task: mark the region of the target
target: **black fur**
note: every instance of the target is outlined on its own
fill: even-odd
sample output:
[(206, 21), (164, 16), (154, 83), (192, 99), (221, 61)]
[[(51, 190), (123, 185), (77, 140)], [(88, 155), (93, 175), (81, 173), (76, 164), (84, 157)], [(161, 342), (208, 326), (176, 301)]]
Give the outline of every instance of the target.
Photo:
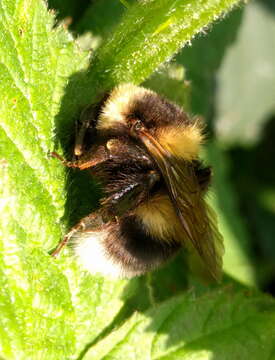
[(141, 98), (137, 99), (132, 108), (128, 117), (131, 117), (139, 119), (143, 122), (147, 129), (151, 130), (151, 131), (159, 127), (163, 127), (173, 125), (181, 124), (185, 124), (187, 125), (191, 123), (191, 121), (185, 112), (176, 105), (170, 102), (164, 98), (158, 95), (153, 93), (154, 94), (146, 94)]
[(105, 240), (104, 247), (107, 253), (110, 257), (112, 261), (119, 263), (123, 266), (125, 273), (129, 272), (132, 275), (140, 275), (157, 267), (168, 259), (180, 249), (181, 245), (172, 240), (169, 242), (161, 242), (146, 232), (140, 220), (135, 215), (131, 215), (120, 218), (119, 224), (113, 225), (110, 229), (110, 236)]
[[(113, 261), (121, 264), (125, 272), (134, 275), (139, 275), (155, 268), (165, 261), (178, 251), (181, 245), (173, 239), (162, 241), (152, 236), (144, 227), (141, 220), (133, 214), (133, 209), (160, 189), (165, 190), (165, 183), (155, 162), (146, 151), (130, 134), (131, 120), (141, 120), (144, 125), (154, 137), (154, 130), (160, 127), (183, 124), (189, 125), (193, 121), (178, 106), (153, 93), (147, 94), (133, 102), (129, 111), (125, 116), (129, 123), (115, 125), (111, 129), (103, 130), (97, 132), (96, 142), (105, 146), (109, 154), (105, 161), (98, 164), (91, 169), (93, 175), (97, 176), (102, 181), (105, 197), (102, 202), (102, 213), (107, 220), (108, 236), (104, 241), (104, 249)], [(93, 108), (91, 113), (87, 113), (89, 126), (84, 138), (85, 149), (92, 149), (91, 138), (95, 136), (97, 122), (101, 109), (109, 95), (108, 93), (97, 106)], [(203, 167), (201, 161), (193, 161), (190, 165), (194, 170), (202, 191), (206, 190), (210, 182), (211, 172), (210, 167)], [(150, 182), (150, 175), (153, 171), (159, 175), (156, 181)], [(107, 146), (110, 139), (115, 139), (115, 146)]]

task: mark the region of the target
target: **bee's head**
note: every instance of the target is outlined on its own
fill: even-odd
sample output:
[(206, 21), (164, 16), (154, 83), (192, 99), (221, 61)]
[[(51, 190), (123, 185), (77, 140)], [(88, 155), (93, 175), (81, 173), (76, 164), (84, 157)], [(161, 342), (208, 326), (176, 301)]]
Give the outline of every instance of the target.
[(172, 155), (183, 158), (186, 160), (193, 160), (198, 157), (199, 147), (203, 139), (202, 128), (198, 121), (188, 117), (186, 113), (179, 107), (150, 90), (130, 84), (122, 84), (114, 89), (110, 94), (101, 109), (98, 120), (97, 129), (101, 132), (116, 136), (127, 136), (131, 138), (135, 138), (135, 128), (143, 128), (164, 148), (169, 151)]

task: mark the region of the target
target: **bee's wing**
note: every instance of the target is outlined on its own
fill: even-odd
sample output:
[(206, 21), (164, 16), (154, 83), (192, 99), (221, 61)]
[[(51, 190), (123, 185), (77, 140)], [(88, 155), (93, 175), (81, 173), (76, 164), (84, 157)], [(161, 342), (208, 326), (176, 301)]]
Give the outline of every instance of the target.
[(140, 138), (154, 158), (162, 174), (167, 186), (171, 200), (173, 204), (178, 217), (180, 220), (187, 237), (191, 242), (198, 253), (206, 265), (208, 270), (216, 280), (220, 279), (222, 271), (222, 257), (224, 252), (223, 241), (222, 237), (217, 227), (217, 221), (215, 213), (205, 201), (196, 176), (192, 164), (175, 157), (165, 149), (147, 132), (142, 131)]
[(222, 269), (222, 257), (224, 252), (223, 239), (218, 229), (216, 215), (212, 208), (205, 202), (195, 174), (192, 165), (175, 158), (170, 157), (167, 161), (164, 157), (162, 163), (161, 170), (169, 191), (170, 197), (176, 212), (182, 224), (187, 236), (208, 268), (210, 273), (216, 280), (220, 280)]

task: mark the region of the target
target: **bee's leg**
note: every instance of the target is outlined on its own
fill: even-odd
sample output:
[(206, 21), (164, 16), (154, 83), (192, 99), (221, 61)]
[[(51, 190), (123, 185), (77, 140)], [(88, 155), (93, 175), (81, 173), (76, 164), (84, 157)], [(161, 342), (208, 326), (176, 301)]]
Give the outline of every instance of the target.
[(70, 239), (74, 234), (75, 233), (81, 229), (81, 225), (79, 224), (76, 225), (76, 226), (71, 229), (69, 233), (67, 233), (64, 237), (59, 243), (55, 249), (49, 254), (53, 257), (57, 257), (63, 248), (64, 247), (66, 246)]
[(100, 211), (92, 213), (84, 218), (67, 233), (50, 255), (55, 258), (60, 252), (63, 248), (63, 247), (67, 245), (69, 241), (74, 235), (75, 233), (80, 232), (84, 232), (90, 230), (98, 229), (105, 224), (106, 220), (106, 218), (104, 222), (104, 218), (100, 212)]
[(97, 151), (93, 154), (93, 157), (87, 157), (87, 159), (82, 158), (78, 160), (70, 161), (65, 160), (62, 156), (55, 152), (50, 152), (49, 155), (61, 161), (64, 166), (72, 168), (77, 168), (81, 170), (82, 170), (94, 167), (98, 164), (108, 160), (108, 154), (103, 146), (99, 147), (98, 147)]
[(65, 160), (62, 156), (55, 152), (49, 152), (49, 156), (56, 158), (60, 161), (61, 161), (62, 164), (67, 167), (76, 168), (80, 168), (81, 166), (81, 165), (78, 160), (73, 161), (69, 161)]
[(100, 112), (102, 107), (109, 96), (109, 93), (105, 93), (100, 99), (100, 101), (85, 107), (82, 112), (79, 119), (76, 124), (75, 146), (74, 147), (74, 155), (78, 156), (82, 155), (84, 150), (85, 146), (90, 146), (93, 142), (93, 141), (96, 136), (96, 129), (98, 118)]
[(121, 184), (119, 190), (115, 191), (108, 197), (101, 202), (107, 214), (114, 216), (121, 216), (134, 208), (138, 205), (144, 200), (148, 197), (150, 191), (156, 183), (160, 180), (160, 176), (158, 172), (154, 170), (150, 170), (148, 173), (142, 174), (138, 174), (135, 179), (131, 178), (130, 181), (125, 181), (125, 185)]
[[(76, 158), (76, 156), (80, 156), (83, 152), (84, 138), (86, 134), (88, 129), (90, 128), (95, 130), (96, 125), (97, 121), (95, 118), (95, 105), (90, 105), (85, 107), (82, 112), (79, 119), (76, 123), (75, 136), (75, 141), (74, 150), (73, 161), (68, 161), (66, 160), (56, 152), (50, 152), (49, 155), (56, 158), (61, 161), (64, 166), (69, 167), (76, 168), (80, 168), (80, 162)], [(81, 165), (83, 165), (83, 161), (82, 163)]]
[(75, 156), (79, 156), (82, 155), (84, 148), (84, 138), (87, 133), (87, 131), (94, 133), (95, 134), (90, 134), (91, 139), (92, 138), (96, 136), (96, 127), (97, 121), (96, 110), (96, 106), (94, 105), (89, 105), (84, 108), (80, 116), (80, 118), (76, 123), (75, 137), (74, 154)]
[(95, 105), (89, 105), (81, 112), (80, 120), (76, 122), (75, 137), (74, 153), (73, 157), (73, 161), (68, 161), (66, 160), (56, 152), (50, 152), (49, 155), (56, 158), (61, 161), (63, 165), (67, 167), (84, 169), (90, 167), (90, 165), (82, 161), (81, 162), (75, 157), (82, 155), (84, 148), (84, 138), (89, 128), (89, 133), (94, 132), (93, 136), (89, 134), (91, 139), (95, 138), (96, 132), (96, 126), (97, 120), (95, 117)]

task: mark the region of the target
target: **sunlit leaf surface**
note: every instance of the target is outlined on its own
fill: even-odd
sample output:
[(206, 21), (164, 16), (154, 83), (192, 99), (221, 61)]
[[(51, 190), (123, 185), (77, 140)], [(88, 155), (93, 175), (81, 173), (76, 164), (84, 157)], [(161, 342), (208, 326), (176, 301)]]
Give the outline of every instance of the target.
[[(90, 53), (81, 50), (67, 30), (55, 24), (53, 15), (47, 11), (44, 2), (36, 0), (2, 0), (0, 4), (0, 87), (1, 91), (0, 134), (0, 199), (1, 218), (0, 245), (1, 249), (0, 264), (0, 306), (1, 310), (0, 353), (4, 359), (65, 359), (90, 358), (99, 359), (103, 357), (124, 358), (129, 354), (123, 347), (128, 347), (137, 358), (183, 358), (185, 330), (193, 314), (199, 310), (191, 332), (195, 337), (201, 335), (200, 322), (208, 316), (212, 325), (204, 325), (211, 335), (215, 328), (217, 333), (210, 342), (203, 337), (201, 347), (190, 347), (189, 353), (200, 360), (202, 350), (207, 354), (221, 354), (223, 343), (218, 340), (224, 337), (224, 330), (221, 326), (221, 318), (213, 326), (211, 311), (213, 302), (221, 306), (217, 316), (231, 317), (233, 309), (226, 304), (231, 298), (221, 290), (209, 296), (209, 311), (203, 299), (187, 295), (172, 297), (186, 287), (186, 279), (178, 268), (168, 265), (166, 275), (164, 269), (152, 277), (130, 280), (108, 280), (99, 276), (93, 277), (81, 270), (67, 248), (56, 261), (47, 254), (53, 248), (69, 227), (95, 207), (97, 198), (95, 184), (84, 174), (66, 172), (59, 162), (48, 157), (48, 152), (54, 149), (69, 155), (75, 122), (81, 110), (100, 90), (108, 88), (121, 81), (141, 82), (199, 32), (239, 1), (232, 0), (182, 1), (156, 0), (135, 3), (129, 7), (111, 37), (99, 48), (90, 61)], [(243, 295), (231, 296), (234, 307), (239, 302), (251, 312), (253, 331), (264, 341), (266, 354), (270, 354), (272, 335), (268, 338), (266, 332), (273, 334), (274, 330), (268, 321), (266, 329), (261, 325), (267, 315), (260, 311), (257, 298), (247, 298)], [(157, 302), (168, 298), (172, 299), (145, 313), (131, 316), (136, 310), (143, 312)], [(160, 321), (170, 314), (175, 320), (175, 325), (170, 321), (160, 329)], [(232, 334), (225, 340), (224, 349), (225, 353), (233, 341)], [(271, 301), (259, 298), (264, 310)], [(274, 314), (272, 308), (268, 313), (271, 320)], [(178, 285), (181, 274), (183, 286)], [(188, 98), (184, 97), (187, 106)], [(179, 331), (177, 336), (174, 327)]]

